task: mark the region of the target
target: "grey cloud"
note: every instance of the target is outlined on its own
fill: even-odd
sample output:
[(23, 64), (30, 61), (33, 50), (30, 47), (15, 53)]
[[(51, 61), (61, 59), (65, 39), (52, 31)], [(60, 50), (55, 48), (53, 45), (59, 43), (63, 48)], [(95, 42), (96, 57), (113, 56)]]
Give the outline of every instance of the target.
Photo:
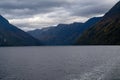
[(99, 5), (95, 6), (89, 6), (84, 8), (83, 6), (83, 8), (75, 9), (71, 11), (72, 10), (67, 10), (70, 11), (72, 16), (80, 16), (89, 17), (99, 15), (106, 13), (109, 9), (108, 7), (102, 7)]
[[(63, 23), (64, 21), (71, 19), (73, 19), (73, 17), (77, 17), (79, 18), (81, 17), (88, 18), (99, 15), (106, 13), (117, 1), (120, 1), (118, 0), (100, 0), (102, 1), (96, 0), (0, 0), (0, 14), (1, 14), (6, 17), (6, 18), (10, 20), (13, 19), (21, 19), (22, 22), (22, 19), (27, 18), (25, 19), (29, 18), (33, 18), (32, 17), (40, 14), (45, 15), (47, 14), (49, 16), (45, 16), (50, 19), (54, 17), (55, 22), (50, 23), (48, 25), (50, 26), (56, 24), (56, 23), (55, 23), (57, 20), (57, 23)], [(31, 27), (29, 28), (36, 27), (29, 24), (32, 24), (28, 22), (28, 23), (15, 24), (18, 26), (23, 27)], [(46, 25), (47, 23), (43, 21), (44, 22), (39, 24), (41, 28), (41, 24), (42, 24)], [(39, 26), (38, 24), (36, 28), (38, 28)], [(39, 16), (37, 17), (41, 17), (43, 16)], [(75, 20), (71, 20), (69, 21), (73, 21)], [(54, 14), (51, 14), (52, 13)], [(14, 22), (13, 23), (14, 25)]]
[(71, 13), (71, 16), (77, 16), (90, 17), (99, 15), (104, 14), (118, 1), (120, 0), (112, 1), (112, 3), (108, 2), (108, 0), (104, 1), (106, 0), (103, 1), (105, 3), (101, 3), (102, 1), (100, 2), (96, 0), (90, 1), (92, 0), (85, 0), (87, 1), (82, 1), (80, 5), (80, 3), (75, 4), (77, 5), (70, 6), (67, 10), (68, 11)]
[(27, 8), (28, 9), (32, 9), (45, 8), (56, 7), (60, 7), (60, 6), (65, 4), (65, 0), (64, 2), (62, 1), (48, 0), (25, 0), (24, 1), (22, 0), (17, 1), (19, 0), (13, 0), (15, 1), (10, 2), (12, 1), (0, 1), (0, 7), (6, 9), (23, 9)]
[[(9, 1), (5, 0), (4, 1), (0, 1), (0, 11), (1, 11), (0, 13), (4, 15), (7, 15), (8, 18), (14, 17), (14, 19), (16, 15), (16, 18), (20, 17), (18, 18), (32, 16), (38, 14), (43, 14), (55, 11), (57, 7), (58, 8), (61, 7), (67, 4), (67, 1), (57, 0), (13, 0)], [(10, 14), (11, 16), (11, 17), (9, 16)]]
[[(107, 1), (109, 0), (106, 0), (106, 4), (105, 1), (105, 0), (104, 1), (104, 3), (100, 3), (99, 1), (95, 0), (84, 0), (86, 1), (80, 0), (76, 0), (71, 3), (69, 2), (72, 0), (11, 0), (7, 1), (9, 0), (3, 0), (5, 1), (0, 1), (0, 9), (2, 9), (1, 15), (2, 14), (8, 13), (11, 14), (18, 16), (19, 14), (20, 16), (25, 15), (31, 15), (47, 13), (51, 12), (55, 10), (56, 10), (56, 8), (62, 7), (67, 11), (74, 15), (79, 16), (86, 16), (88, 15), (89, 17), (89, 13), (91, 15), (104, 13), (108, 10), (111, 5), (111, 3), (110, 5)], [(113, 1), (116, 2), (118, 1)], [(88, 8), (83, 8), (86, 7)]]

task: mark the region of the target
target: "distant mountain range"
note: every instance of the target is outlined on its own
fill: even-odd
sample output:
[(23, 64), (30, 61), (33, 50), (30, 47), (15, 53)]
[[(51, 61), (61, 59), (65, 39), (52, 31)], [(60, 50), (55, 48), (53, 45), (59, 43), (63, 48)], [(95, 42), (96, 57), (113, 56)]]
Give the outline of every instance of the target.
[(102, 17), (95, 17), (90, 19), (84, 23), (76, 22), (69, 24), (60, 24), (56, 26), (41, 29), (37, 29), (32, 31), (25, 32), (19, 29), (13, 25), (8, 22), (5, 18), (0, 15), (0, 46), (33, 46), (50, 45), (120, 45), (120, 9), (120, 1), (111, 9)]
[(36, 46), (41, 45), (40, 41), (34, 38), (30, 35), (27, 33), (19, 29), (8, 22), (8, 20), (7, 20), (3, 17), (0, 15), (0, 46)]
[(111, 10), (106, 13), (102, 20), (101, 20), (96, 24), (89, 29), (85, 31), (82, 35), (82, 36), (79, 37), (76, 43), (78, 45), (120, 45), (120, 0)]
[(95, 17), (88, 20), (88, 21), (84, 23), (80, 23), (76, 22), (71, 24), (60, 24), (56, 26), (52, 27), (45, 28), (41, 29), (37, 29), (32, 31), (27, 32), (30, 34), (34, 37), (38, 39), (45, 45), (73, 45), (78, 37), (79, 36), (80, 36), (82, 32), (89, 28), (100, 20), (101, 20), (101, 17)]

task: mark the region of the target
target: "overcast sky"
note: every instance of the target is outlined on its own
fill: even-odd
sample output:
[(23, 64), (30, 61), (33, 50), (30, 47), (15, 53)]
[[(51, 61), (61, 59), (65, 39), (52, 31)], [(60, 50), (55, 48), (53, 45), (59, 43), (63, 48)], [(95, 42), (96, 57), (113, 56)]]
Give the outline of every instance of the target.
[(119, 1), (120, 0), (0, 0), (0, 14), (2, 15), (10, 21), (10, 23), (11, 23), (24, 30), (29, 30), (37, 28), (41, 28), (51, 26), (56, 25), (60, 23), (66, 23), (79, 22), (83, 22), (87, 20), (89, 18), (96, 16), (100, 16), (107, 12), (115, 3)]

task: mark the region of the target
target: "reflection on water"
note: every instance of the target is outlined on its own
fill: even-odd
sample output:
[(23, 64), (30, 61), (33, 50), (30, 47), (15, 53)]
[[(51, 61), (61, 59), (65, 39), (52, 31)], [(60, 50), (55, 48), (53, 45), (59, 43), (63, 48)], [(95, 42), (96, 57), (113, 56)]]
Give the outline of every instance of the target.
[(83, 46), (76, 46), (78, 47), (73, 46), (65, 47), (66, 46), (62, 46), (60, 47), (16, 47), (0, 48), (0, 80), (120, 80), (120, 47), (118, 46)]

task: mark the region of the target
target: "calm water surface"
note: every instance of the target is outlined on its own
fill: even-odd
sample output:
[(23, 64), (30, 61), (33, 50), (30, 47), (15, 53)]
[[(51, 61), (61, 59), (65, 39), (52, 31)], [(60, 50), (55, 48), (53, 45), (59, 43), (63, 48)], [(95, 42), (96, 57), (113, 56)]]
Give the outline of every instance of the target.
[(61, 46), (59, 47), (14, 47), (0, 48), (0, 80), (120, 80), (120, 46), (77, 46), (78, 47), (72, 46)]

